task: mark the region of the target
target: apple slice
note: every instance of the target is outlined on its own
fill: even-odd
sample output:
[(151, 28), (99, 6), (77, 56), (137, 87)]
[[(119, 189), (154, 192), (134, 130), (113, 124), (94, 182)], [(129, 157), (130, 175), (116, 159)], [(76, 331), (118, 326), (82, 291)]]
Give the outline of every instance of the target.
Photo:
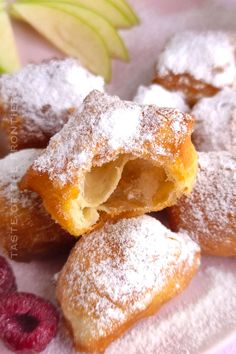
[(5, 0), (0, 0), (0, 11), (1, 11), (5, 10), (6, 12), (6, 9), (7, 5)]
[[(116, 5), (116, 1), (106, 0), (67, 0), (68, 3), (84, 7), (95, 12), (108, 20), (114, 27), (119, 28), (126, 28), (134, 26), (132, 20), (128, 17), (126, 13), (122, 12), (120, 8)], [(26, 2), (33, 3), (37, 3), (37, 0), (25, 0), (17, 2), (20, 3)], [(51, 1), (56, 3), (65, 2), (65, 0), (51, 0)], [(44, 1), (48, 2), (48, 0)]]
[[(14, 38), (14, 36), (9, 17), (6, 11), (1, 9), (0, 14), (0, 31), (1, 35), (0, 40), (0, 73), (7, 72), (12, 72), (17, 71), (20, 67), (19, 56), (18, 58), (17, 50)], [(1, 7), (2, 3), (0, 3)]]
[(51, 42), (58, 48), (70, 56), (78, 57), (82, 64), (96, 74), (101, 75), (108, 81), (111, 79), (111, 61), (108, 50), (105, 43), (98, 33), (91, 27), (77, 17), (54, 8), (50, 8), (43, 5), (34, 2), (30, 3), (11, 3), (11, 10), (28, 23)]
[(108, 0), (116, 6), (124, 13), (133, 25), (135, 25), (139, 24), (139, 19), (138, 17), (130, 5), (124, 0)]
[[(117, 58), (124, 60), (128, 60), (128, 52), (123, 42), (116, 29), (104, 18), (94, 12), (82, 7), (77, 6), (67, 3), (59, 2), (61, 3), (53, 2), (43, 2), (44, 6), (52, 7), (75, 16), (89, 25), (103, 38), (105, 42), (112, 57)], [(40, 0), (39, 1), (36, 3), (40, 3)]]

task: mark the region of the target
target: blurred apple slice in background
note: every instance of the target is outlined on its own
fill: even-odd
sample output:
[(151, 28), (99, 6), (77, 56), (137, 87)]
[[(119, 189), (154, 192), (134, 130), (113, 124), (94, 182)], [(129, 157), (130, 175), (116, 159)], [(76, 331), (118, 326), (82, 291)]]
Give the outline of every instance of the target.
[(0, 0), (0, 11), (4, 10), (5, 8), (5, 2), (4, 4), (3, 0)]
[(139, 19), (137, 15), (135, 13), (131, 6), (124, 0), (108, 0), (115, 6), (119, 7), (119, 8), (129, 19), (133, 26), (139, 24)]
[(4, 9), (4, 5), (2, 1), (0, 3), (0, 73), (7, 72), (13, 72), (19, 69), (20, 65), (19, 58), (17, 52), (16, 44), (15, 43), (14, 36), (9, 17), (7, 13)]
[[(72, 5), (68, 3), (64, 2), (50, 2), (52, 1), (46, 2), (41, 3), (46, 6), (58, 9), (64, 12), (68, 13), (77, 17), (82, 21), (89, 25), (102, 37), (106, 44), (110, 54), (114, 58), (118, 58), (124, 60), (128, 60), (128, 52), (125, 46), (123, 41), (119, 35), (117, 31), (107, 20), (96, 13), (83, 7)], [(39, 4), (40, 0), (36, 2)]]
[(96, 74), (101, 75), (105, 78), (106, 81), (110, 81), (111, 77), (111, 61), (108, 49), (105, 42), (99, 34), (91, 27), (83, 21), (81, 21), (78, 17), (54, 8), (45, 7), (45, 5), (41, 5), (34, 2), (20, 3), (12, 3), (10, 9), (11, 12), (28, 23), (58, 48), (69, 56), (77, 57), (83, 65)]
[[(133, 26), (133, 18), (131, 18), (127, 15), (127, 11), (125, 12), (116, 4), (116, 0), (66, 0), (67, 3), (76, 5), (84, 7), (90, 10), (107, 19), (114, 27), (119, 28), (127, 28)], [(16, 3), (29, 3), (36, 4), (38, 0), (23, 0)], [(49, 0), (49, 1), (56, 3), (65, 2), (65, 0)], [(43, 0), (43, 2), (49, 2), (47, 0)], [(38, 2), (42, 2), (41, 0)]]

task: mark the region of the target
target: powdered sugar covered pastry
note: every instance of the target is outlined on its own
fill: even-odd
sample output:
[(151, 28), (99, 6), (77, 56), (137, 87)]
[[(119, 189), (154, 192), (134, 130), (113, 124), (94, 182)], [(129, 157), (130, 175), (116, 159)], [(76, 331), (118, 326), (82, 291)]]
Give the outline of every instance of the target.
[(0, 76), (0, 128), (6, 135), (8, 142), (8, 148), (12, 151), (18, 150), (24, 148), (46, 147), (50, 137), (59, 131), (67, 121), (71, 113), (79, 107), (83, 100), (92, 90), (97, 89), (103, 91), (104, 87), (104, 81), (101, 77), (95, 76), (82, 67), (76, 59), (69, 58), (64, 60), (52, 60), (43, 62), (40, 64), (30, 64), (14, 75), (7, 74)]
[(174, 231), (183, 230), (189, 234), (201, 247), (204, 254), (220, 256), (236, 256), (236, 161), (236, 155), (229, 152), (208, 152), (210, 153), (201, 152), (199, 155), (199, 170), (196, 184), (190, 196), (181, 198), (177, 205), (169, 209), (169, 221)]
[(27, 260), (32, 259), (37, 256), (46, 256), (59, 253), (68, 249), (73, 245), (73, 239), (53, 221), (43, 207), (41, 199), (36, 193), (28, 191), (21, 192), (18, 188), (18, 183), (29, 167), (40, 154), (42, 150), (33, 149), (29, 149), (14, 153), (9, 155), (0, 161), (0, 242), (1, 246), (11, 259), (18, 260)]
[(194, 143), (199, 151), (222, 151), (220, 150), (236, 151), (236, 91), (229, 89), (224, 89), (216, 95), (210, 98), (206, 98), (199, 101), (192, 111), (196, 121), (193, 137)]
[(119, 337), (135, 323), (142, 318), (152, 315), (166, 302), (182, 291), (189, 283), (199, 266), (199, 247), (185, 234), (174, 234), (157, 220), (149, 216), (121, 220), (116, 223), (108, 223), (100, 230), (94, 232), (83, 238), (77, 243), (68, 260), (61, 272), (57, 286), (57, 298), (62, 309), (64, 316), (73, 336), (76, 349), (88, 352), (103, 352), (110, 343)]
[(138, 103), (141, 104), (154, 104), (160, 107), (176, 108), (183, 112), (189, 112), (189, 108), (186, 103), (183, 94), (179, 92), (172, 92), (167, 90), (161, 86), (156, 84), (154, 84), (147, 87), (143, 86), (140, 86), (137, 91), (136, 95), (133, 100), (133, 101)]
[(89, 231), (103, 224), (107, 218), (139, 215), (149, 211), (160, 210), (175, 203), (177, 198), (190, 191), (195, 178), (197, 162), (196, 152), (191, 141), (193, 118), (189, 115), (174, 109), (166, 109), (153, 106), (143, 106), (132, 102), (122, 101), (117, 96), (112, 97), (94, 90), (85, 100), (78, 115), (74, 116), (70, 120), (58, 134), (52, 138), (47, 149), (35, 162), (22, 181), (21, 188), (29, 188), (39, 193), (43, 198), (45, 207), (56, 221), (73, 235), (77, 236)]
[(178, 33), (170, 39), (157, 61), (155, 82), (156, 82), (171, 90), (178, 90), (184, 93), (190, 104), (193, 104), (202, 97), (211, 96), (215, 94), (221, 89), (228, 87), (232, 88), (236, 86), (236, 39), (235, 34), (221, 31), (187, 31)]

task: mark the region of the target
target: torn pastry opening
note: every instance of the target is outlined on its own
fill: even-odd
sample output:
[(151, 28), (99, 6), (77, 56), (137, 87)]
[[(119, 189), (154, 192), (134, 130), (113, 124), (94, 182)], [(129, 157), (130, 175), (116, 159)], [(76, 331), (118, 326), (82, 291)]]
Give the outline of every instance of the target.
[(165, 170), (162, 166), (158, 165), (151, 161), (125, 154), (116, 160), (98, 167), (94, 167), (85, 175), (84, 180), (80, 189), (81, 193), (77, 199), (73, 201), (74, 215), (74, 219), (78, 228), (83, 224), (83, 228), (91, 226), (96, 223), (99, 218), (99, 213), (104, 212), (108, 214), (114, 215), (118, 213), (128, 213), (134, 210), (152, 209), (156, 209), (159, 203), (163, 204), (168, 200), (170, 195), (174, 189), (175, 183), (169, 179)]

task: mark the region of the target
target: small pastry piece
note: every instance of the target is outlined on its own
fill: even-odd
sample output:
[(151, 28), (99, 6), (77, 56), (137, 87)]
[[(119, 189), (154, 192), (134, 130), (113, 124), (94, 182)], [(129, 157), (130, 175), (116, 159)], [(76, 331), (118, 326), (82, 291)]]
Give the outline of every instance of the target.
[(121, 101), (118, 97), (112, 97), (94, 90), (85, 100), (78, 115), (71, 118), (61, 131), (52, 138), (47, 149), (35, 162), (22, 181), (21, 188), (28, 188), (39, 193), (43, 199), (45, 207), (55, 220), (71, 234), (77, 236), (90, 231), (96, 227), (101, 226), (107, 218), (136, 216), (155, 210), (160, 210), (175, 203), (178, 197), (190, 191), (195, 178), (197, 165), (197, 155), (191, 141), (193, 119), (190, 115), (181, 113), (177, 110), (159, 108), (155, 106), (141, 106), (132, 102)]
[(228, 152), (211, 152), (207, 153), (201, 152), (199, 155), (199, 171), (196, 184), (191, 195), (180, 199), (178, 204), (169, 209), (169, 221), (173, 230), (187, 232), (193, 240), (199, 243), (203, 254), (219, 256), (236, 256), (236, 156)]
[(189, 112), (189, 108), (186, 103), (184, 99), (184, 95), (180, 92), (172, 92), (167, 90), (161, 86), (156, 84), (154, 84), (147, 87), (143, 86), (139, 86), (136, 95), (133, 100), (133, 101), (138, 103), (141, 104), (154, 104), (160, 107), (176, 108), (183, 112)]
[(63, 126), (75, 109), (79, 107), (83, 100), (92, 90), (97, 89), (103, 91), (104, 87), (104, 82), (101, 77), (95, 76), (82, 67), (76, 59), (66, 59), (64, 60), (54, 60), (46, 61), (40, 64), (30, 64), (26, 66), (19, 72), (13, 75), (5, 74), (0, 77), (0, 130), (5, 134), (7, 142), (7, 149), (12, 152), (26, 148), (38, 148), (46, 147), (50, 137), (59, 131)]
[(166, 302), (181, 292), (188, 285), (198, 268), (200, 259), (200, 249), (188, 236), (175, 234), (164, 226), (160, 222), (149, 216), (121, 220), (114, 224), (108, 223), (100, 230), (96, 231), (81, 239), (76, 245), (60, 274), (57, 286), (57, 298), (62, 309), (65, 320), (73, 335), (76, 350), (93, 353), (97, 352), (102, 353), (109, 344), (119, 337), (139, 320), (153, 314)]
[(236, 91), (229, 89), (223, 90), (213, 97), (201, 99), (194, 108), (192, 112), (196, 120), (195, 129), (194, 128), (193, 138), (195, 145), (198, 151), (217, 151), (226, 150), (231, 151), (236, 150)]
[(27, 261), (38, 256), (46, 256), (64, 252), (72, 247), (74, 239), (58, 226), (53, 221), (43, 207), (40, 197), (31, 191), (20, 192), (17, 185), (29, 166), (33, 163), (34, 159), (39, 156), (40, 150), (29, 149), (14, 153), (9, 155), (0, 161), (0, 244), (3, 249), (11, 259), (22, 261)]
[(236, 38), (234, 34), (220, 31), (209, 31), (203, 32), (191, 31), (179, 32), (173, 37), (172, 37), (159, 57), (156, 68), (156, 76), (154, 81), (169, 90), (180, 91), (184, 93), (189, 104), (193, 106), (200, 98), (214, 95), (220, 90), (227, 87), (231, 88), (236, 86)]

